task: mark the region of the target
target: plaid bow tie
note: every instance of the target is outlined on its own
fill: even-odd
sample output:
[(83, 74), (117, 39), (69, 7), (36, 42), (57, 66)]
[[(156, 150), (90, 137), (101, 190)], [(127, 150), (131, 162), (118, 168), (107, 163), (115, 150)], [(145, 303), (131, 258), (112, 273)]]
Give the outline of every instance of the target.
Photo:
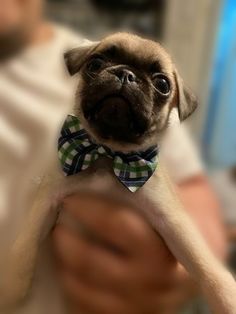
[(86, 169), (96, 160), (101, 156), (106, 156), (113, 159), (113, 169), (116, 176), (130, 191), (134, 192), (144, 185), (154, 172), (157, 166), (158, 160), (158, 147), (154, 146), (145, 151), (125, 154), (121, 152), (114, 152), (105, 146), (99, 145), (93, 142), (87, 132), (82, 127), (78, 118), (72, 115), (68, 115), (61, 132), (58, 144), (59, 158), (61, 162), (63, 170), (66, 176), (75, 174)]

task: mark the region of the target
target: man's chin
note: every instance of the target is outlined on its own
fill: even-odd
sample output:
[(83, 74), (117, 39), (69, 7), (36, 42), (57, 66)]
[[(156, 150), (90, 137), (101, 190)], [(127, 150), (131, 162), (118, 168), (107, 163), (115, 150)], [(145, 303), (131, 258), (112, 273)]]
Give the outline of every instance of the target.
[(21, 50), (23, 50), (27, 43), (28, 39), (25, 31), (22, 29), (18, 27), (12, 28), (7, 30), (6, 28), (4, 29), (0, 24), (0, 62), (11, 58), (18, 54)]

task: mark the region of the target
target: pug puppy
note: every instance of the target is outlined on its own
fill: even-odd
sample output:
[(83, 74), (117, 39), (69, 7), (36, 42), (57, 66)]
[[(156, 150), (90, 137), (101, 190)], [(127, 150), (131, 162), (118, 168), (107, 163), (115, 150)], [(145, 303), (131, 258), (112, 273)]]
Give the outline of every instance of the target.
[[(33, 206), (19, 236), (6, 257), (4, 284), (1, 288), (1, 305), (14, 304), (27, 295), (31, 282), (42, 234), (48, 234), (49, 216), (52, 212), (57, 212), (64, 197), (77, 191), (104, 194), (109, 191), (109, 196), (130, 205), (143, 214), (157, 232), (161, 235), (169, 249), (177, 259), (198, 282), (213, 312), (221, 314), (236, 314), (236, 287), (233, 277), (216, 259), (210, 251), (181, 204), (162, 164), (161, 158), (158, 154), (158, 147), (169, 124), (171, 112), (177, 109), (180, 120), (186, 119), (195, 109), (197, 105), (196, 98), (184, 85), (170, 57), (158, 43), (125, 33), (119, 33), (110, 36), (97, 43), (74, 49), (65, 54), (65, 60), (70, 75), (77, 75), (78, 87), (74, 109), (74, 114), (79, 120), (82, 137), (86, 134), (87, 138), (96, 151), (102, 148), (103, 153), (96, 153), (96, 158), (88, 165), (79, 167), (76, 172), (67, 169), (65, 178), (58, 162), (58, 156), (54, 156), (50, 172), (43, 180)], [(113, 158), (122, 156), (126, 159), (130, 154), (148, 152), (151, 147), (155, 154), (148, 162), (155, 160), (156, 164), (141, 183), (134, 180), (127, 181), (114, 170)], [(83, 160), (87, 161), (85, 153)]]

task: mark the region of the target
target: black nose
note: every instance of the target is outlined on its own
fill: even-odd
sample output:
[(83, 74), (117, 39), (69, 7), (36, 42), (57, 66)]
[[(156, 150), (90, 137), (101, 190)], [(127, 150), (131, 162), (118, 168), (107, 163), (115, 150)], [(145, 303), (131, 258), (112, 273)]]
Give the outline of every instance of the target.
[(126, 69), (123, 69), (119, 70), (116, 74), (117, 78), (118, 77), (122, 83), (123, 84), (128, 84), (132, 83), (136, 81), (136, 77), (134, 73), (131, 71)]

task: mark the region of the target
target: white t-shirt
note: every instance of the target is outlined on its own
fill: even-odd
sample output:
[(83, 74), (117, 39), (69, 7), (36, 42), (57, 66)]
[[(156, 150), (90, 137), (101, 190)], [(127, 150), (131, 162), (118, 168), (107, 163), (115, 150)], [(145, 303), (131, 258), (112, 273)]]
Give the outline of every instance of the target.
[[(5, 63), (0, 65), (0, 258), (6, 248), (14, 238), (21, 224), (25, 214), (29, 209), (40, 179), (44, 172), (44, 167), (47, 160), (46, 147), (56, 137), (59, 127), (72, 106), (75, 89), (75, 79), (69, 76), (63, 62), (63, 53), (69, 49), (87, 43), (88, 41), (66, 29), (56, 26), (53, 39), (45, 45), (28, 48), (15, 58)], [(167, 166), (175, 179), (180, 180), (201, 172), (201, 165), (198, 159), (185, 131), (179, 127), (178, 122), (171, 130), (165, 142), (163, 149)], [(39, 283), (28, 303), (16, 314), (40, 314), (44, 313), (61, 314), (63, 310), (57, 297), (56, 286), (50, 279), (46, 262), (38, 268), (36, 276)], [(182, 148), (176, 150), (177, 146)]]

